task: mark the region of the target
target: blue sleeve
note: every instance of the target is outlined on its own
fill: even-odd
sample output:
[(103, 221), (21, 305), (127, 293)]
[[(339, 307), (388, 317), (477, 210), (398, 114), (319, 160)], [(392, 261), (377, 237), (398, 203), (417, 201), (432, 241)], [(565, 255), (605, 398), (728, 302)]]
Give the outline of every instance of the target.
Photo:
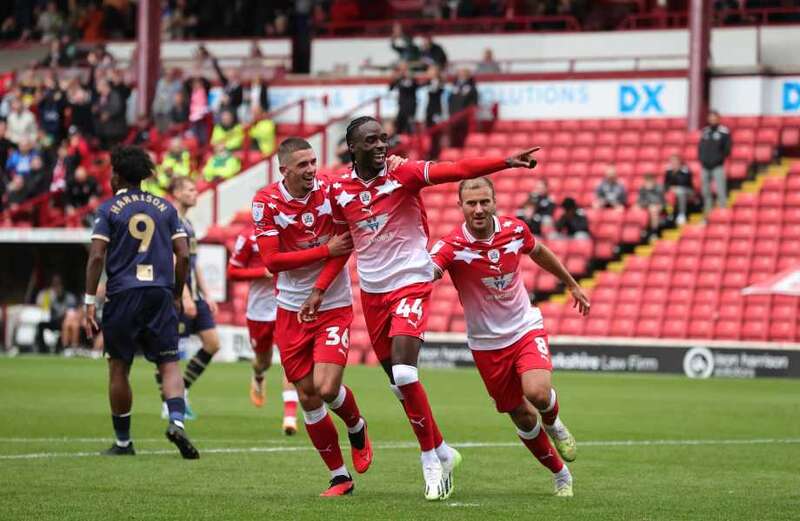
[(172, 208), (169, 216), (170, 234), (171, 239), (173, 240), (180, 237), (187, 237), (187, 233), (185, 228), (176, 210)]
[(109, 217), (106, 209), (101, 207), (96, 214), (91, 239), (99, 239), (110, 243), (111, 235), (111, 229)]

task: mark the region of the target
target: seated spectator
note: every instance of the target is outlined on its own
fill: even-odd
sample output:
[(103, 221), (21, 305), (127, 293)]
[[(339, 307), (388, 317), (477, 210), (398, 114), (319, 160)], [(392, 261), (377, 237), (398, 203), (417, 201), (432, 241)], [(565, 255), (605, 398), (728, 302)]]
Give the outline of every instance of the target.
[(118, 92), (112, 88), (110, 83), (104, 79), (99, 79), (97, 83), (97, 98), (93, 107), (95, 132), (101, 143), (102, 148), (107, 149), (122, 140), (127, 133), (126, 108), (123, 100)]
[(448, 58), (443, 48), (432, 40), (432, 36), (428, 34), (424, 36), (421, 48), (421, 56), (420, 58), (423, 65), (422, 69), (425, 69), (433, 64), (442, 70), (445, 70), (447, 66)]
[(477, 74), (499, 74), (501, 70), (499, 63), (495, 61), (492, 50), (488, 48), (484, 50), (482, 61), (477, 64), (475, 72)]
[(210, 182), (219, 179), (227, 179), (235, 175), (240, 171), (241, 165), (239, 159), (231, 153), (222, 142), (218, 142), (214, 147), (214, 155), (210, 157), (203, 169), (203, 175), (206, 180)]
[(190, 126), (190, 130), (195, 136), (199, 143), (203, 145), (207, 144), (209, 131), (206, 118), (209, 113), (209, 94), (211, 86), (209, 81), (205, 77), (195, 76), (184, 81), (184, 95), (188, 101), (188, 121)]
[(679, 156), (676, 154), (670, 157), (664, 180), (664, 191), (672, 191), (675, 195), (677, 205), (673, 212), (675, 223), (682, 226), (687, 220), (688, 200), (693, 197), (694, 193), (692, 173), (688, 166), (682, 162)]
[(89, 175), (86, 168), (80, 166), (76, 168), (73, 178), (67, 180), (65, 196), (66, 209), (67, 215), (72, 215), (79, 209), (90, 204), (96, 203), (101, 193), (100, 188), (95, 178)]
[(221, 113), (220, 122), (214, 126), (211, 141), (212, 146), (221, 143), (229, 150), (232, 151), (241, 149), (244, 138), (244, 131), (242, 125), (236, 122), (233, 112), (226, 110)]
[(86, 167), (90, 166), (91, 157), (89, 144), (79, 129), (72, 125), (68, 131), (68, 153), (74, 163), (75, 167), (80, 164)]
[(21, 142), (26, 140), (32, 142), (36, 140), (38, 132), (38, 128), (35, 116), (31, 111), (24, 106), (21, 98), (16, 98), (11, 101), (11, 109), (6, 119), (7, 125), (6, 137), (15, 144), (19, 146)]
[(42, 129), (48, 136), (50, 141), (55, 143), (59, 142), (63, 139), (65, 131), (64, 123), (65, 119), (65, 111), (67, 103), (65, 94), (61, 91), (52, 75), (49, 74), (44, 77), (42, 93), (38, 103), (38, 113), (40, 125)]
[(563, 213), (557, 221), (555, 225), (556, 232), (561, 236), (569, 238), (582, 239), (590, 238), (588, 220), (582, 209), (578, 208), (576, 201), (570, 197), (566, 197), (562, 203)]
[[(53, 275), (50, 287), (40, 290), (36, 298), (36, 305), (40, 307), (50, 314), (49, 319), (38, 324), (36, 339), (36, 345), (38, 352), (49, 352), (49, 349), (44, 340), (44, 331), (47, 330), (60, 332), (62, 328), (62, 323), (68, 311), (76, 309), (78, 304), (77, 299), (73, 293), (65, 290), (61, 277), (58, 275)], [(60, 341), (56, 347), (56, 352), (60, 351), (62, 347)]]
[(664, 188), (658, 185), (653, 174), (647, 174), (644, 178), (644, 183), (640, 188), (637, 201), (639, 207), (648, 211), (649, 219), (649, 223), (647, 232), (648, 238), (658, 234), (661, 222), (661, 214), (665, 205)]
[(65, 140), (58, 146), (56, 161), (52, 173), (49, 190), (51, 192), (56, 192), (65, 191), (67, 184), (67, 179), (71, 178), (76, 166), (74, 158), (69, 155), (69, 147)]
[(169, 147), (163, 156), (161, 162), (157, 164), (155, 175), (147, 180), (147, 191), (156, 195), (162, 196), (167, 193), (170, 185), (175, 178), (181, 176), (192, 176), (193, 173), (190, 153), (184, 149), (182, 141), (180, 137), (175, 137), (170, 140)]
[(252, 120), (253, 122), (249, 131), (249, 135), (253, 142), (254, 147), (258, 149), (264, 156), (270, 155), (275, 150), (276, 142), (276, 127), (273, 121), (265, 117), (265, 114), (260, 104), (252, 105)]
[(547, 181), (543, 179), (538, 180), (534, 189), (521, 209), (517, 211), (517, 216), (524, 221), (525, 221), (532, 233), (539, 236), (543, 236), (542, 227), (552, 225), (553, 215), (556, 206), (554, 201), (549, 195)]
[(616, 169), (613, 165), (609, 165), (606, 171), (605, 179), (600, 183), (596, 189), (596, 199), (594, 203), (594, 208), (614, 208), (620, 210), (625, 208), (627, 194), (624, 185), (618, 181)]
[(9, 175), (14, 176), (27, 177), (32, 169), (33, 159), (39, 155), (33, 146), (33, 140), (25, 139), (19, 143), (19, 149), (12, 152), (9, 157), (6, 163), (5, 168)]

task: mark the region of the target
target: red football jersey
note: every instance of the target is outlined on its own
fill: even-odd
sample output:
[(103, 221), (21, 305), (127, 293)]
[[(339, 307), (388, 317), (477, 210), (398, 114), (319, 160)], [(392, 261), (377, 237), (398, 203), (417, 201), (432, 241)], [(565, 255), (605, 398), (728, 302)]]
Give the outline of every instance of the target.
[(367, 182), (361, 180), (354, 171), (331, 179), (331, 199), (335, 222), (348, 224), (354, 243), (360, 284), (362, 290), (368, 293), (386, 293), (416, 283), (432, 281), (433, 271), (427, 249), (428, 236), (427, 219), (420, 192), (422, 188), (430, 184), (427, 176), (429, 163), (422, 161), (409, 161), (389, 173), (384, 169), (378, 176)]
[(527, 225), (520, 219), (494, 216), (495, 231), (488, 239), (479, 240), (471, 235), (465, 223), (432, 246), (431, 255), (436, 269), (449, 272), (462, 304), (467, 327), (468, 344), (471, 349), (480, 350), (500, 349), (511, 345), (532, 330), (544, 328), (540, 310), (531, 304), (521, 276), (520, 264), (521, 256), (532, 252), (536, 242)]
[[(303, 200), (294, 198), (286, 189), (282, 181), (274, 183), (260, 190), (253, 199), (252, 208), (252, 215), (255, 226), (255, 237), (264, 236), (278, 236), (280, 251), (289, 252), (313, 248), (327, 243), (334, 234), (334, 226), (329, 188), (324, 178), (317, 178), (311, 192)], [(302, 304), (311, 292), (325, 261), (322, 260), (307, 266), (279, 273), (277, 279), (277, 299), (279, 307), (292, 311), (299, 311)], [(325, 293), (319, 310), (326, 310), (351, 305), (352, 299), (349, 272), (345, 267)]]
[[(249, 287), (246, 318), (253, 321), (270, 322), (276, 320), (276, 304), (275, 289), (272, 279), (263, 278), (252, 280)], [(231, 265), (241, 268), (261, 268), (266, 270), (260, 256), (253, 227), (237, 236), (233, 254), (229, 260)]]

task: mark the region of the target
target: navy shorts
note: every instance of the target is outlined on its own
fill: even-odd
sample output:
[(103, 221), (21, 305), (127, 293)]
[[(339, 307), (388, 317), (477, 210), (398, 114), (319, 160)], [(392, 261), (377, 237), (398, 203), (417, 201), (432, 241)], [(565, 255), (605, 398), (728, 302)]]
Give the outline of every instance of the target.
[(178, 343), (178, 319), (171, 290), (163, 287), (148, 287), (125, 290), (107, 299), (103, 309), (102, 326), (106, 357), (121, 360), (130, 365), (137, 351), (141, 350), (147, 360), (157, 364), (179, 360)]
[(197, 312), (195, 318), (190, 318), (184, 314), (180, 315), (179, 333), (181, 337), (185, 337), (215, 328), (216, 326), (212, 313), (206, 301), (201, 299), (195, 301)]

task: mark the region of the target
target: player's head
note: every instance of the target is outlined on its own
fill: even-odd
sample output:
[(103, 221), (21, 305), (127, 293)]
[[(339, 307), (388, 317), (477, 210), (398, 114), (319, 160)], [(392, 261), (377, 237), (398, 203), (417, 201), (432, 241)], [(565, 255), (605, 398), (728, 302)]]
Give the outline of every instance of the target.
[(346, 133), (346, 141), (356, 167), (375, 173), (384, 168), (388, 150), (388, 135), (378, 120), (368, 116), (363, 116), (350, 121)]
[(170, 186), (170, 192), (175, 201), (185, 208), (187, 209), (195, 206), (197, 201), (197, 190), (195, 182), (186, 176), (176, 176), (173, 180)]
[(290, 193), (294, 195), (306, 194), (313, 189), (316, 175), (317, 165), (316, 155), (310, 143), (304, 139), (297, 137), (290, 137), (283, 141), (278, 148), (279, 169), (285, 180), (286, 185)]
[(111, 184), (114, 191), (124, 188), (138, 188), (143, 180), (151, 176), (154, 170), (154, 164), (147, 152), (138, 146), (120, 145), (113, 149), (111, 154), (112, 176)]
[(496, 212), (495, 190), (492, 181), (487, 177), (479, 177), (479, 178), (464, 180), (459, 183), (459, 203), (465, 218), (466, 223), (469, 229), (480, 234), (486, 233), (490, 233), (493, 223), (492, 218)]

